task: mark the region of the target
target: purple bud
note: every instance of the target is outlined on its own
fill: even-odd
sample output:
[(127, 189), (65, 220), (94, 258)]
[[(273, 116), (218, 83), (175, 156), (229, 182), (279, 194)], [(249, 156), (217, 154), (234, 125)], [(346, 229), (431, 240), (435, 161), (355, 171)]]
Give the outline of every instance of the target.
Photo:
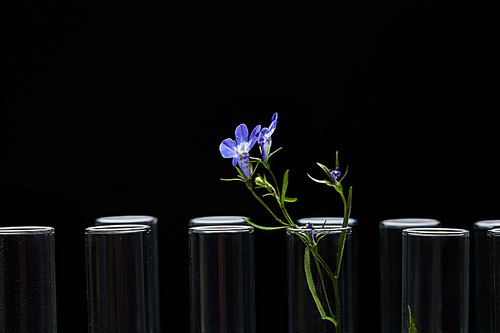
[(309, 221), (306, 225), (307, 230), (308, 228), (307, 232), (313, 241), (313, 243), (315, 243), (314, 232), (314, 228), (312, 223), (310, 222)]
[(334, 185), (338, 185), (340, 181), (341, 175), (341, 171), (340, 173), (339, 168), (334, 169), (336, 170), (331, 169), (330, 172), (330, 174), (334, 182)]

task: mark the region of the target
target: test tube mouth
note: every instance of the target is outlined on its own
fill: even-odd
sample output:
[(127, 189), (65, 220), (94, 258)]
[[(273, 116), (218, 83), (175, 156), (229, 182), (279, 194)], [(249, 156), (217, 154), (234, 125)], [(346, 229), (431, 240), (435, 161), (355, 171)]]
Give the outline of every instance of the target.
[(249, 217), (235, 216), (206, 216), (204, 217), (200, 217), (194, 218), (190, 220), (190, 225), (195, 226), (201, 226), (208, 225), (206, 226), (221, 225), (227, 225), (242, 224), (246, 223), (244, 219), (249, 220)]
[[(342, 225), (343, 223), (344, 218), (342, 217), (309, 217), (307, 218), (302, 218), (298, 220), (297, 219), (297, 224), (300, 225), (306, 225), (307, 223), (311, 223), (316, 226), (320, 226), (324, 224), (326, 225), (324, 226), (338, 225)], [(349, 226), (353, 226), (357, 225), (357, 220), (353, 218), (349, 218), (348, 223)]]
[(86, 233), (91, 234), (123, 234), (130, 233), (145, 232), (151, 229), (148, 225), (135, 225), (129, 224), (131, 225), (113, 225), (95, 226), (86, 228)]
[(494, 236), (495, 237), (499, 237), (500, 235), (500, 228), (494, 228), (496, 229), (492, 229), (488, 230), (488, 235)]
[(402, 229), (407, 228), (430, 227), (438, 226), (442, 223), (436, 219), (424, 218), (400, 218), (398, 219), (388, 219), (380, 222), (380, 227), (391, 228), (397, 228)]
[(211, 225), (209, 226), (202, 226), (190, 227), (189, 230), (190, 233), (200, 234), (221, 233), (251, 233), (255, 230), (252, 226), (238, 225)]
[(479, 221), (474, 223), (474, 227), (477, 229), (486, 229), (499, 228), (500, 226), (500, 220), (482, 220), (484, 221)]
[[(343, 232), (347, 232), (348, 233), (352, 232), (352, 228), (348, 226), (349, 227), (344, 227), (332, 225), (326, 225), (323, 228), (316, 225), (316, 229), (312, 229), (315, 233), (315, 234), (320, 233), (328, 233), (339, 234)], [(304, 226), (305, 227), (293, 228), (287, 228), (287, 233), (305, 232), (309, 232), (311, 229), (309, 229)]]
[(14, 227), (0, 227), (0, 234), (7, 235), (34, 235), (49, 234), (54, 233), (54, 228), (52, 227), (40, 226), (18, 226)]
[(97, 219), (96, 220), (97, 223), (104, 224), (128, 224), (149, 223), (153, 223), (157, 221), (157, 218), (153, 216), (145, 215), (125, 215), (121, 216), (115, 216), (101, 217)]
[(425, 236), (439, 237), (462, 236), (469, 236), (469, 231), (464, 229), (448, 228), (410, 228), (403, 230), (403, 234), (407, 235), (416, 236), (420, 236), (427, 237)]

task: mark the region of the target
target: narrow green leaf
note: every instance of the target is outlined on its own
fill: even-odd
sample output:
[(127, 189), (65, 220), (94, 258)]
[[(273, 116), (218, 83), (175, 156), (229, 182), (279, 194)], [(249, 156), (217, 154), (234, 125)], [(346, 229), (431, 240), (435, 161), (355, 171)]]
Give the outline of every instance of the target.
[(352, 185), (349, 190), (348, 198), (347, 203), (347, 218), (349, 218), (351, 213), (352, 205)]
[(348, 166), (347, 166), (345, 171), (344, 174), (339, 181), (339, 183), (343, 181), (343, 179), (347, 176), (348, 172)]
[(226, 179), (222, 178), (219, 180), (228, 182), (233, 181), (242, 181), (244, 180), (240, 178), (236, 178)]
[(306, 247), (304, 255), (304, 269), (306, 277), (306, 281), (312, 296), (322, 319), (331, 321), (337, 327), (337, 322), (334, 318), (327, 316), (325, 311), (317, 294), (317, 293), (314, 281), (311, 270), (311, 264), (310, 251), (308, 247)]
[(314, 178), (308, 174), (307, 175), (308, 177), (315, 182), (322, 184), (326, 184), (326, 180), (319, 180)]
[(279, 148), (275, 150), (275, 151), (269, 154), (267, 159), (269, 160), (270, 157), (282, 149), (282, 147)]
[(304, 269), (306, 277), (307, 284), (318, 309), (322, 317), (325, 317), (326, 315), (325, 311), (318, 296), (312, 274), (311, 269), (311, 265), (310, 252), (309, 248), (306, 247), (304, 255)]
[(414, 320), (412, 316), (410, 307), (408, 304), (409, 316), (409, 333), (418, 333), (418, 331), (415, 324)]
[(269, 227), (259, 225), (254, 223), (247, 219), (243, 218), (243, 220), (256, 228), (264, 230), (275, 230), (287, 228), (288, 226)]
[(332, 180), (331, 178), (330, 169), (324, 165), (321, 165), (323, 164), (317, 162), (317, 164), (325, 173), (328, 177), (328, 178)]
[(284, 201), (287, 202), (291, 202), (289, 203), (295, 202), (299, 199), (298, 198), (294, 198), (284, 197)]
[(288, 173), (289, 175), (289, 170), (287, 170), (284, 175), (283, 180), (282, 190), (280, 199), (281, 205), (282, 206), (284, 205), (286, 192), (288, 186), (289, 178)]

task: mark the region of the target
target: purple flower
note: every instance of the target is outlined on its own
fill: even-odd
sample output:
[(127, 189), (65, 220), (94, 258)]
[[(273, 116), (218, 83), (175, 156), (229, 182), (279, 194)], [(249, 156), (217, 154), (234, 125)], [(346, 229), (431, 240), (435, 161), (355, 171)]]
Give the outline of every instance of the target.
[(271, 137), (273, 133), (276, 128), (277, 123), (278, 113), (275, 113), (272, 118), (272, 120), (271, 125), (267, 128), (263, 128), (259, 135), (258, 140), (259, 144), (261, 148), (262, 156), (262, 161), (266, 161), (269, 156), (270, 152), (271, 144), (272, 142)]
[(341, 171), (340, 173), (338, 166), (335, 170), (331, 169), (330, 170), (330, 175), (334, 183), (334, 185), (338, 185), (340, 183), (341, 175)]
[(314, 227), (312, 223), (310, 222), (309, 221), (306, 225), (307, 230), (308, 228), (307, 232), (311, 238), (313, 242), (314, 243), (315, 243), (314, 232)]
[(244, 123), (236, 127), (235, 134), (236, 141), (229, 138), (222, 141), (219, 148), (221, 155), (225, 158), (233, 158), (232, 162), (233, 166), (238, 165), (242, 172), (249, 178), (252, 174), (252, 170), (250, 162), (250, 157), (249, 152), (258, 140), (258, 133), (260, 132), (261, 126), (259, 125), (255, 127), (249, 137), (247, 127)]

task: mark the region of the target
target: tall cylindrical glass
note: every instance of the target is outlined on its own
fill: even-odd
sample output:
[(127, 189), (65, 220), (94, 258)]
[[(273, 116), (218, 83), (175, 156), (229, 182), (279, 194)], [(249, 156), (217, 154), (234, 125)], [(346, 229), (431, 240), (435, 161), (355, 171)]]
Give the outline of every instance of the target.
[(87, 286), (89, 332), (154, 332), (153, 315), (153, 290), (151, 244), (151, 230), (149, 226), (143, 225), (110, 225), (90, 227), (86, 229)]
[[(289, 333), (304, 333), (337, 332), (334, 324), (330, 321), (322, 319), (317, 302), (319, 301), (326, 315), (339, 320), (340, 332), (353, 332), (354, 317), (353, 290), (353, 266), (352, 231), (350, 227), (344, 228), (325, 227), (312, 230), (304, 228), (292, 229), (287, 229), (288, 311)], [(322, 260), (334, 275), (337, 270), (337, 260), (341, 242), (345, 243), (338, 277), (335, 283), (322, 264)], [(304, 241), (306, 237), (311, 237), (311, 233), (314, 233), (316, 248), (320, 258), (316, 259)], [(318, 298), (313, 297), (311, 290), (312, 281)]]
[(249, 217), (233, 216), (206, 216), (204, 217), (200, 217), (194, 218), (189, 221), (189, 227), (206, 226), (212, 226), (233, 225), (249, 225), (245, 220), (249, 220)]
[(468, 332), (469, 288), (469, 231), (461, 229), (437, 228), (415, 228), (403, 230), (403, 257), (402, 322), (401, 332), (409, 332), (410, 327), (414, 326), (419, 332)]
[(43, 332), (52, 333), (57, 331), (56, 316), (55, 252), (54, 247), (54, 229), (50, 227), (26, 226), (28, 227), (0, 227), (0, 332)]
[(234, 332), (251, 333), (256, 332), (255, 311), (255, 260), (253, 227), (241, 225), (226, 226), (202, 226), (189, 228), (190, 274), (190, 320), (192, 333), (230, 333)]
[(489, 309), (487, 309), (487, 317), (488, 315), (487, 323), (489, 324), (490, 332), (500, 332), (500, 228), (496, 228), (488, 231), (489, 241), (490, 246), (488, 258), (489, 258), (487, 271), (488, 277), (488, 282), (486, 283), (489, 289), (488, 300)]
[(159, 272), (159, 260), (158, 237), (158, 220), (156, 217), (147, 215), (127, 215), (123, 216), (117, 216), (101, 217), (95, 220), (95, 225), (99, 226), (100, 225), (104, 226), (111, 225), (123, 225), (125, 226), (133, 224), (146, 225), (151, 228), (151, 246), (152, 268), (152, 274), (153, 284), (152, 288), (153, 296), (153, 314), (154, 332), (157, 333), (161, 332), (160, 327), (160, 294), (159, 287), (160, 283)]
[(401, 333), (401, 302), (402, 280), (402, 233), (403, 229), (417, 227), (438, 227), (442, 224), (437, 220), (433, 219), (411, 218), (402, 218), (400, 219), (390, 219), (380, 222), (379, 228), (380, 250), (380, 280), (381, 302), (381, 317), (382, 333)]
[(490, 295), (490, 291), (487, 283), (489, 275), (488, 269), (490, 257), (490, 243), (487, 235), (488, 229), (500, 228), (500, 220), (485, 220), (474, 223), (473, 237), (474, 259), (471, 263), (471, 268), (475, 272), (471, 277), (474, 288), (472, 295), (476, 296), (471, 300), (471, 307), (475, 312), (475, 332), (482, 333), (489, 333), (494, 331), (493, 326), (493, 321), (489, 310), (491, 307), (490, 303), (491, 299)]
[[(358, 333), (359, 327), (358, 323), (359, 305), (359, 240), (358, 221), (353, 218), (349, 218), (348, 225), (352, 230), (351, 240), (352, 242), (351, 246), (352, 250), (352, 271), (351, 275), (352, 283), (353, 320), (353, 331)], [(307, 223), (312, 223), (315, 228), (321, 228), (322, 226), (331, 227), (341, 227), (343, 224), (343, 217), (310, 217), (308, 218), (302, 218), (297, 221), (297, 225), (303, 227), (307, 225)]]

